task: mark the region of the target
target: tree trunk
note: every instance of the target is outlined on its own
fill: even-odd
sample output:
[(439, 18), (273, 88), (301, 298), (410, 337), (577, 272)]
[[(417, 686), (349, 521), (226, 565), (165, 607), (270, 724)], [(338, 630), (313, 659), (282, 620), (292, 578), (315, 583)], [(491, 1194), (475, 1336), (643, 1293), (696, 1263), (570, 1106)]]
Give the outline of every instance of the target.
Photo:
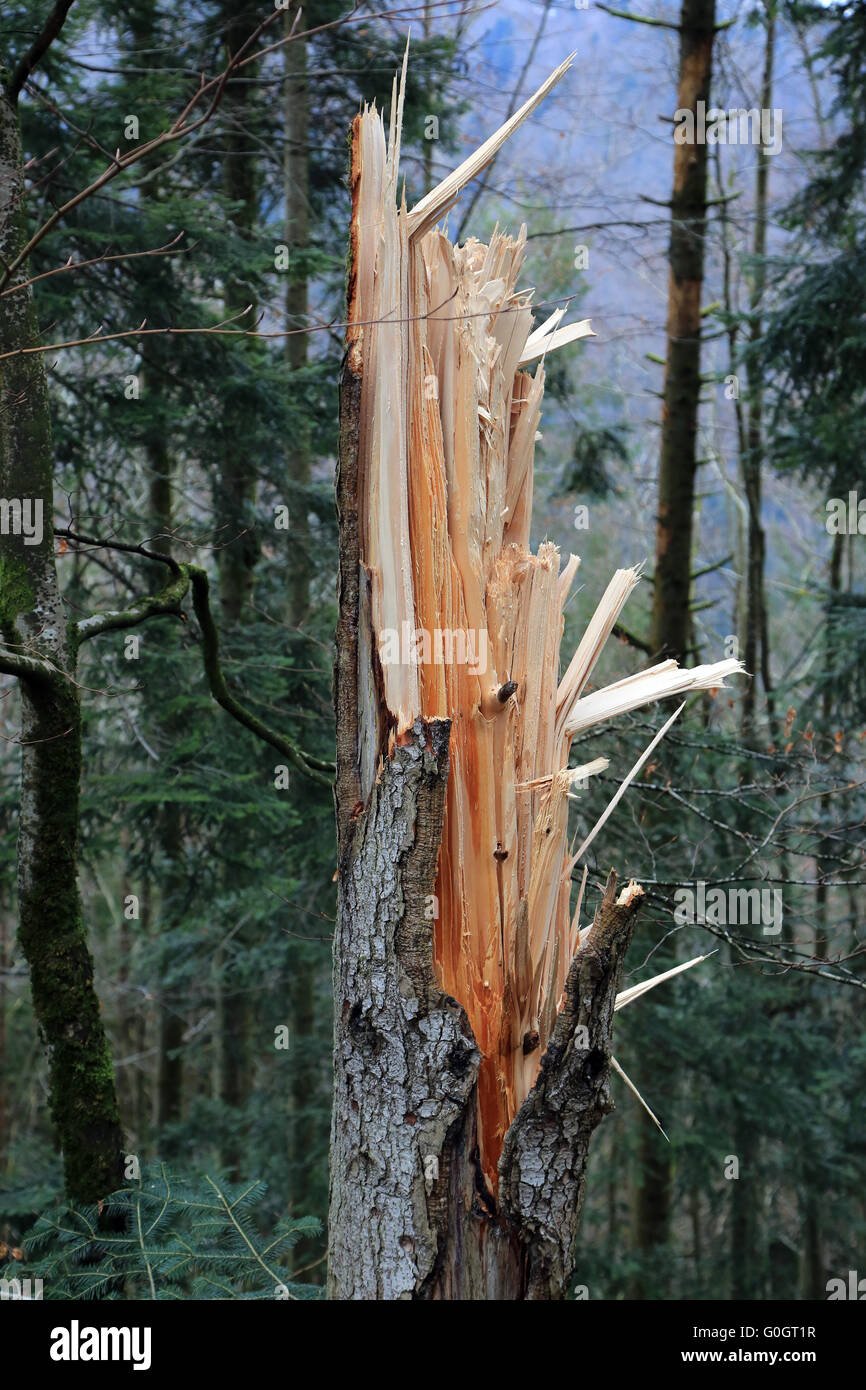
[[(308, 42), (298, 38), (284, 48), (285, 98), (284, 200), (285, 212), (285, 239), (289, 254), (285, 303), (286, 330), (285, 360), (288, 373), (288, 390), (301, 400), (294, 377), (308, 366), (308, 284), (310, 107)], [(292, 977), (289, 994), (291, 1047), (293, 1058), (290, 1089), (290, 1121), (289, 1154), (291, 1208), (297, 1215), (313, 1211), (309, 1134), (318, 1076), (315, 1040), (317, 970), (313, 953), (299, 942), (291, 947)], [(307, 414), (301, 409), (286, 445), (286, 476), (292, 523), (287, 538), (287, 619), (293, 629), (301, 629), (309, 614), (312, 565), (307, 495), (312, 475), (311, 431)], [(296, 631), (291, 638), (299, 668), (311, 664), (312, 645), (302, 631)], [(296, 1249), (296, 1264), (305, 1266), (314, 1260), (317, 1242), (305, 1239)], [(320, 21), (314, 4), (305, 6), (302, 28), (314, 28)], [(295, 16), (286, 10), (283, 32), (289, 32)], [(318, 1276), (317, 1264), (311, 1277)]]
[[(224, 628), (229, 638), (239, 627), (253, 589), (255, 567), (260, 557), (255, 514), (257, 470), (249, 451), (237, 446), (245, 427), (244, 404), (229, 399), (225, 405), (223, 423), (225, 445), (221, 462), (219, 519), (224, 528), (225, 546), (219, 554), (219, 588)], [(251, 1091), (250, 1002), (238, 972), (221, 971), (217, 1012), (222, 1024), (219, 1035), (220, 1099), (235, 1113), (237, 1124), (221, 1145), (222, 1161), (233, 1178), (239, 1178), (242, 1161), (239, 1115)], [(257, 88), (243, 77), (228, 84), (223, 105), (225, 143), (222, 161), (223, 192), (233, 205), (230, 215), (236, 234), (251, 241), (258, 210), (258, 167), (254, 155)], [(237, 52), (260, 19), (250, 0), (222, 0), (221, 13), (227, 53)], [(243, 323), (250, 327), (256, 322), (255, 288), (241, 276), (226, 283), (224, 299), (227, 316), (252, 306)], [(241, 363), (245, 349), (253, 345), (241, 343)]]
[[(35, 1014), (50, 1055), (51, 1108), (63, 1152), (67, 1192), (73, 1198), (91, 1202), (117, 1187), (121, 1173), (121, 1134), (112, 1064), (93, 981), (93, 965), (82, 920), (77, 871), (81, 736), (78, 689), (75, 683), (75, 640), (61, 602), (54, 561), (53, 520), (53, 466), (49, 412), (43, 358), (38, 354), (5, 359), (0, 366), (0, 495), (32, 507), (33, 518), (41, 513), (41, 535), (28, 537), (4, 526), (0, 541), (0, 625), (7, 648), (0, 655), (0, 669), (20, 676), (22, 704), (22, 790), (18, 853), (20, 942), (30, 970)], [(25, 240), (24, 184), (17, 111), (4, 92), (0, 97), (0, 256), (8, 265)], [(35, 307), (29, 286), (0, 300), (0, 346), (6, 351), (32, 346), (39, 339)], [(28, 272), (21, 266), (15, 280), (23, 282)]]
[[(707, 145), (701, 141), (675, 143), (669, 255), (669, 282), (666, 361), (664, 379), (651, 647), (656, 656), (683, 658), (690, 644), (690, 608), (698, 417), (701, 385), (701, 317), (707, 201)], [(639, 1180), (634, 1217), (634, 1242), (642, 1256), (656, 1256), (667, 1244), (671, 1205), (672, 1164), (668, 1147), (646, 1116), (640, 1118)], [(699, 101), (709, 104), (716, 0), (683, 0), (680, 16), (677, 109), (696, 115)], [(672, 1057), (653, 1059), (657, 1094), (673, 1093), (676, 1081)], [(660, 1273), (653, 1271), (648, 1285), (641, 1274), (632, 1292), (647, 1295), (651, 1285), (658, 1296)]]
[[(287, 337), (286, 342), (286, 364), (290, 374), (304, 371), (308, 361), (308, 336), (303, 330), (307, 327), (308, 301), (309, 168), (309, 87), (307, 41), (296, 40), (284, 48), (286, 129), (285, 133), (284, 182), (286, 241), (289, 251), (288, 279), (285, 300)], [(289, 622), (298, 628), (307, 618), (310, 602), (310, 539), (307, 495), (311, 479), (310, 433), (308, 418), (302, 413), (288, 443), (286, 459), (291, 502), (290, 563), (288, 586)], [(304, 28), (314, 27), (317, 22), (314, 7), (306, 6), (304, 14)], [(290, 30), (293, 16), (287, 9), (284, 22), (286, 31)]]
[(7, 1032), (7, 992), (6, 976), (11, 962), (7, 953), (7, 916), (6, 903), (0, 905), (0, 1179), (4, 1178), (8, 1170), (9, 1154), (11, 1147), (7, 1082), (8, 1070)]
[[(700, 391), (701, 315), (707, 199), (707, 144), (683, 141), (675, 144), (669, 259), (670, 263), (666, 359), (664, 381), (652, 634), (653, 652), (682, 659), (688, 647), (694, 498), (697, 463), (696, 442)], [(699, 100), (709, 105), (716, 0), (683, 0), (679, 24), (680, 44), (677, 110), (696, 113)]]
[(731, 1212), (730, 1217), (731, 1299), (735, 1301), (760, 1299), (763, 1295), (762, 1281), (763, 1265), (758, 1239), (761, 1216), (761, 1185), (759, 1181), (760, 1141), (752, 1122), (740, 1119), (735, 1128), (735, 1150), (741, 1164), (738, 1179), (730, 1183)]
[[(752, 369), (749, 373), (749, 400), (746, 448), (742, 455), (742, 478), (748, 513), (747, 572), (745, 592), (744, 641), (744, 663), (752, 678), (744, 690), (742, 713), (743, 736), (747, 743), (754, 737), (754, 717), (759, 670), (762, 675), (772, 713), (773, 698), (769, 674), (768, 629), (764, 578), (766, 541), (761, 512), (762, 499), (763, 433), (763, 379), (761, 373)], [(755, 262), (750, 298), (749, 339), (752, 344), (760, 338), (762, 330), (761, 317), (766, 285), (765, 267), (770, 156), (762, 145), (757, 151), (753, 255)], [(775, 23), (774, 2), (765, 6), (765, 53), (761, 92), (761, 110), (771, 109), (775, 44)]]
[[(500, 1164), (499, 1198), (490, 1191), (479, 1162), (477, 1123), (479, 1052), (464, 1009), (438, 986), (433, 967), (433, 922), (429, 915), (444, 813), (450, 727), (447, 721), (417, 722), (410, 741), (396, 751), (373, 791), (369, 806), (347, 824), (340, 843), (338, 928), (335, 946), (335, 1065), (328, 1295), (334, 1299), (559, 1300), (567, 1294), (591, 1133), (610, 1109), (609, 1060), (614, 1000), (640, 897), (618, 906), (613, 873), (589, 943), (578, 952), (569, 972), (564, 1001), (537, 1082), (507, 1134)], [(587, 1029), (588, 1047), (574, 1044), (579, 1028)], [(341, 761), (349, 754), (344, 735)]]
[(621, 967), (643, 891), (632, 883), (618, 896), (612, 871), (592, 927), (580, 931), (580, 897), (572, 915), (570, 881), (600, 822), (572, 856), (568, 836), (568, 789), (608, 763), (567, 767), (573, 736), (614, 713), (715, 681), (738, 663), (680, 673), (671, 662), (585, 697), (582, 693), (638, 575), (630, 569), (616, 573), (563, 677), (558, 679), (563, 606), (579, 562), (573, 555), (562, 570), (555, 545), (529, 549), (534, 445), (545, 375), (519, 368), (586, 333), (588, 324), (558, 328), (560, 313), (532, 333), (529, 298), (517, 288), (525, 234), (455, 247), (434, 224), (568, 68), (565, 63), (514, 117), (410, 212), (397, 203), (403, 83), (395, 88), (388, 143), (379, 113), (367, 109), (354, 120), (348, 350), (343, 369), (337, 490), (340, 566), (335, 691), (337, 739), (338, 915), (334, 955), (335, 1081), (332, 1127), (329, 1293), (335, 1299), (554, 1300), (567, 1294), (591, 1133), (608, 1110), (611, 1027)]
[[(260, 554), (255, 525), (256, 469), (246, 449), (238, 447), (247, 423), (243, 405), (237, 405), (238, 385), (232, 382), (232, 391), (223, 411), (224, 446), (221, 458), (217, 518), (221, 533), (219, 543), (220, 593), (224, 626), (228, 632), (239, 623), (243, 608), (252, 591), (254, 570)], [(233, 206), (230, 216), (236, 235), (249, 239), (257, 214), (257, 166), (251, 149), (255, 138), (250, 128), (254, 111), (256, 86), (242, 75), (228, 82), (221, 106), (225, 128), (222, 161), (222, 182), (225, 196)], [(220, 15), (227, 55), (236, 53), (246, 41), (260, 18), (250, 0), (222, 0)], [(240, 326), (252, 327), (256, 320), (256, 298), (252, 285), (241, 276), (226, 282), (224, 300), (226, 316), (234, 315), (251, 306)], [(240, 343), (241, 352), (251, 345)]]
[(183, 1043), (185, 1024), (178, 989), (170, 977), (177, 952), (174, 937), (182, 921), (182, 912), (188, 886), (182, 860), (178, 856), (183, 840), (182, 819), (177, 805), (170, 802), (158, 806), (155, 840), (167, 865), (159, 885), (156, 930), (156, 952), (158, 975), (158, 1055), (156, 1124), (161, 1153), (171, 1157), (176, 1150), (174, 1142), (165, 1136), (165, 1131), (181, 1119), (183, 1111), (184, 1079)]

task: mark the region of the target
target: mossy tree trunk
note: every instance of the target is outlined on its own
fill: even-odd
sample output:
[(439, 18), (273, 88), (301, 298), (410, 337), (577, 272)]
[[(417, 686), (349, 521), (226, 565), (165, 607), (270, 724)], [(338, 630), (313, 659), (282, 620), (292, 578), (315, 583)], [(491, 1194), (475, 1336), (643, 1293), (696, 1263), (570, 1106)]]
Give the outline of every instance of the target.
[[(121, 1173), (122, 1140), (112, 1064), (93, 979), (93, 964), (83, 923), (77, 876), (81, 733), (78, 687), (75, 683), (76, 638), (64, 611), (55, 568), (53, 532), (53, 465), (49, 409), (42, 355), (36, 354), (0, 360), (0, 496), (7, 502), (0, 544), (0, 671), (20, 677), (22, 716), (22, 783), (18, 851), (20, 944), (29, 965), (35, 1014), (50, 1055), (51, 1108), (63, 1154), (68, 1195), (79, 1200), (95, 1200), (116, 1187)], [(24, 180), (16, 102), (5, 90), (0, 97), (0, 254), (7, 265), (25, 244)], [(29, 286), (0, 298), (0, 352), (24, 349), (38, 342), (38, 322)], [(28, 536), (18, 521), (18, 505), (34, 524)], [(12, 282), (19, 285), (28, 274), (22, 265)]]

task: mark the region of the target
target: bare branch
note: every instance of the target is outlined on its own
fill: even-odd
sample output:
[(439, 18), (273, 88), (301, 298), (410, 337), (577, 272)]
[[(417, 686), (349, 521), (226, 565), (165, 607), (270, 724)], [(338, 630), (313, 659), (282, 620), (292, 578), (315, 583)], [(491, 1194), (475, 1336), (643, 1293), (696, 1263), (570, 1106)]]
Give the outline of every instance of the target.
[[(212, 325), (197, 327), (168, 327), (148, 328), (146, 318), (138, 328), (102, 333), (99, 328), (92, 334), (80, 338), (10, 350), (0, 354), (0, 361), (16, 357), (64, 350), (77, 347), (142, 337), (206, 335), (215, 336), (233, 336), (255, 340), (280, 339), (318, 332), (332, 333), (337, 329), (355, 328), (380, 323), (392, 325), (405, 322), (410, 323), (436, 315), (438, 323), (463, 321), (486, 316), (487, 310), (448, 316), (443, 315), (435, 308), (421, 315), (389, 316), (383, 319), (358, 320), (352, 322), (333, 320), (296, 329), (260, 331), (256, 328), (244, 329), (227, 327), (250, 312), (249, 306), (237, 313)], [(570, 303), (576, 296), (572, 294), (556, 300), (538, 302), (532, 306), (535, 311), (546, 308)], [(505, 306), (499, 312), (500, 317), (507, 314), (520, 312), (520, 306)], [(263, 311), (255, 322), (260, 323), (264, 317)]]
[(647, 17), (614, 8), (598, 1), (596, 7), (615, 17), (642, 24), (652, 27), (657, 27), (679, 32), (680, 26), (674, 23), (651, 17)]
[[(218, 75), (208, 80), (203, 76), (199, 87), (170, 127), (122, 155), (118, 149), (108, 165), (90, 184), (76, 193), (50, 215), (34, 233), (8, 265), (0, 283), (0, 289), (8, 284), (33, 251), (50, 231), (71, 211), (110, 182), (119, 174), (166, 145), (184, 138), (208, 122), (217, 110), (230, 75), (242, 65), (244, 58), (263, 32), (280, 16), (280, 11), (275, 11), (259, 24)], [(194, 112), (207, 97), (207, 106), (192, 120)], [(280, 42), (288, 42), (292, 36), (288, 35)]]
[(78, 544), (100, 549), (109, 549), (125, 553), (140, 555), (147, 559), (161, 563), (169, 567), (176, 574), (180, 574), (182, 568), (170, 554), (147, 549), (146, 543), (126, 543), (110, 538), (96, 538), (82, 535), (69, 528), (54, 528), (54, 535), (73, 541)]
[[(218, 109), (230, 78), (249, 64), (259, 60), (287, 44), (344, 24), (370, 20), (404, 12), (402, 8), (374, 14), (359, 14), (357, 1), (348, 15), (305, 31), (296, 30), (301, 11), (297, 11), (291, 30), (275, 42), (260, 49), (256, 48), (259, 38), (277, 20), (282, 18), (283, 10), (276, 9), (257, 26), (217, 75), (207, 80), (202, 73), (200, 85), (171, 126), (158, 135), (123, 154), (118, 149), (102, 173), (53, 212), (32, 235), (20, 251), (4, 269), (0, 289), (8, 284), (33, 251), (56, 225), (85, 200), (102, 189), (117, 176), (165, 146), (186, 138), (210, 121)], [(58, 0), (57, 10), (63, 8), (64, 16), (73, 1)], [(406, 12), (411, 13), (424, 6), (406, 6)], [(43, 53), (53, 37), (53, 32), (37, 55)], [(22, 84), (31, 68), (26, 66), (21, 79)], [(438, 4), (446, 4), (448, 0), (434, 0)], [(201, 113), (192, 118), (198, 108)]]
[(0, 291), (0, 297), (13, 294), (49, 277), (69, 271), (80, 270), (94, 265), (164, 255), (178, 255), (187, 254), (195, 249), (195, 244), (186, 247), (174, 249), (185, 234), (182, 230), (171, 241), (160, 247), (137, 252), (114, 254), (105, 253), (84, 261), (73, 262), (71, 256), (65, 264), (18, 282)]
[(192, 585), (194, 608), (202, 634), (204, 667), (210, 690), (215, 700), (243, 726), (287, 757), (296, 768), (314, 781), (330, 787), (335, 771), (333, 764), (308, 754), (292, 741), (269, 726), (241, 704), (231, 693), (222, 671), (219, 658), (219, 637), (209, 605), (209, 581), (205, 570), (197, 566), (176, 561), (171, 555), (150, 550), (143, 544), (134, 544), (85, 536), (68, 528), (55, 528), (55, 534), (86, 546), (140, 555), (147, 559), (163, 563), (172, 570), (172, 578), (157, 594), (144, 596), (124, 609), (106, 611), (80, 620), (73, 627), (79, 643), (109, 631), (123, 630), (138, 625), (152, 617), (171, 615), (183, 617), (182, 602)]
[(647, 642), (640, 638), (620, 623), (616, 623), (612, 628), (613, 635), (633, 647), (649, 656), (653, 656), (652, 648)]

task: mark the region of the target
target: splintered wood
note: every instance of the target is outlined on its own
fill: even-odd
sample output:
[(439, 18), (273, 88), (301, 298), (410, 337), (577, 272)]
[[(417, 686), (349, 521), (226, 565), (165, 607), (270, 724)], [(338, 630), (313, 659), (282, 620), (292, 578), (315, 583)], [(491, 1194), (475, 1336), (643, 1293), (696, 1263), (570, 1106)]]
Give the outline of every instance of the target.
[(366, 724), (380, 732), (360, 753), (362, 795), (368, 796), (378, 765), (418, 718), (452, 720), (446, 812), (436, 887), (435, 962), (443, 987), (465, 1007), (483, 1058), (479, 1079), (479, 1145), (483, 1171), (494, 1193), (504, 1135), (534, 1080), (557, 1013), (571, 960), (580, 942), (579, 903), (572, 914), (571, 887), (576, 861), (568, 846), (568, 807), (574, 783), (605, 769), (606, 759), (569, 769), (570, 744), (576, 731), (670, 694), (721, 685), (736, 661), (684, 672), (669, 661), (593, 694), (583, 693), (602, 648), (639, 576), (633, 568), (616, 572), (561, 680), (559, 674), (563, 608), (580, 561), (547, 542), (530, 551), (534, 448), (544, 385), (544, 353), (592, 333), (588, 321), (560, 328), (560, 309), (533, 331), (532, 291), (519, 287), (527, 229), (515, 238), (496, 230), (487, 246), (473, 238), (456, 247), (438, 223), (464, 187), (568, 69), (569, 58), (499, 132), (409, 212), (398, 188), (400, 132), (405, 68), (392, 100), (389, 134), (376, 108), (365, 108), (353, 125), (349, 364), (361, 381), (359, 449), (359, 520), (361, 560), (361, 663), (377, 672), (375, 683), (359, 681), (359, 700), (370, 705)]

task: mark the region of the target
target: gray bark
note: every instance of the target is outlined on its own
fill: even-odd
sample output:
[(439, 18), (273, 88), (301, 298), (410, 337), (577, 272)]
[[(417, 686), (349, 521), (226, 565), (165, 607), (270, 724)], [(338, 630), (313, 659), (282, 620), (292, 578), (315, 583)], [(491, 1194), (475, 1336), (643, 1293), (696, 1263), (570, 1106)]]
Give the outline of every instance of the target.
[(572, 962), (564, 1003), (535, 1086), (508, 1132), (500, 1165), (499, 1200), (487, 1189), (478, 1164), (475, 1136), (476, 1084), (480, 1055), (463, 1008), (440, 989), (434, 976), (431, 901), (443, 814), (450, 726), (447, 721), (416, 723), (412, 740), (386, 763), (366, 809), (353, 821), (342, 859), (335, 959), (335, 1066), (329, 1268), (329, 1296), (338, 1299), (550, 1300), (564, 1297), (571, 1276), (573, 1247), (584, 1191), (587, 1154), (592, 1131), (610, 1109), (609, 1060), (614, 999), (637, 905), (616, 907), (613, 873), (589, 942)]

